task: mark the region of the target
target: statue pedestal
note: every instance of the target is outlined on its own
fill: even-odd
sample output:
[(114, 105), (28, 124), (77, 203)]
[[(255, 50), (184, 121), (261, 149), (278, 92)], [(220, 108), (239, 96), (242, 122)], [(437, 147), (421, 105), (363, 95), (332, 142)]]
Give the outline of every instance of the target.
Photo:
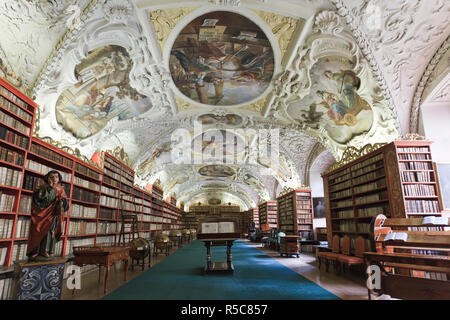
[(16, 262), (15, 261), (13, 297), (17, 300), (59, 300), (61, 296), (65, 264), (68, 260), (64, 258), (57, 257), (49, 261), (37, 262), (33, 262), (25, 260)]

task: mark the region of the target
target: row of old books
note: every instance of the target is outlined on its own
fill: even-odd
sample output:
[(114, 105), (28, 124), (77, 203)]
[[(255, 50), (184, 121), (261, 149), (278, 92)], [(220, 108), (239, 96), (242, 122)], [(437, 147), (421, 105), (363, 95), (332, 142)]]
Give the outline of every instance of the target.
[(343, 189), (352, 187), (351, 186), (351, 181), (349, 180), (347, 180), (341, 183), (337, 184), (335, 184), (330, 186), (329, 189), (330, 192), (337, 191), (341, 191)]
[(14, 103), (19, 106), (26, 110), (30, 110), (31, 107), (24, 101), (6, 88), (2, 86), (0, 86), (0, 94), (6, 97)]
[(14, 222), (14, 220), (12, 219), (0, 218), (0, 239), (10, 239), (12, 234), (12, 230)]
[(12, 187), (16, 188), (20, 188), (20, 186), (22, 175), (22, 171), (17, 170), (5, 167), (0, 167), (0, 184), (3, 185)]
[(367, 192), (381, 188), (386, 187), (386, 180), (383, 178), (369, 183), (367, 184), (357, 186), (353, 188), (354, 192), (354, 193), (358, 193)]
[(332, 209), (340, 208), (350, 206), (354, 205), (353, 204), (353, 200), (351, 199), (345, 199), (347, 200), (342, 200), (334, 202), (333, 201), (330, 205)]
[(0, 126), (0, 139), (15, 145), (23, 149), (28, 149), (29, 143), (29, 138), (17, 133), (3, 126)]
[(24, 165), (24, 155), (20, 153), (16, 152), (4, 147), (0, 146), (0, 160), (20, 166)]
[(7, 247), (0, 247), (0, 265), (4, 265), (4, 262), (5, 264), (8, 249)]
[(57, 152), (56, 152), (38, 144), (34, 143), (32, 143), (30, 151), (40, 156), (52, 161), (69, 168), (72, 168), (73, 162), (74, 161), (70, 159), (63, 156)]
[(99, 195), (98, 193), (91, 192), (91, 191), (74, 186), (73, 185), (72, 195), (72, 199), (80, 200), (80, 201), (93, 203), (96, 204), (98, 203)]
[(416, 172), (405, 171), (401, 171), (400, 173), (402, 182), (432, 182), (432, 178), (430, 172), (426, 171)]
[(97, 208), (93, 207), (88, 207), (84, 206), (74, 203), (73, 202), (71, 206), (70, 217), (95, 218), (97, 217)]
[(406, 184), (402, 186), (404, 191), (405, 196), (436, 196), (436, 191), (434, 185), (416, 184), (418, 185)]
[(379, 160), (367, 166), (361, 168), (352, 172), (352, 177), (356, 177), (366, 173), (370, 171), (372, 171), (383, 166), (384, 165), (383, 160)]
[(356, 227), (354, 221), (347, 221), (343, 220), (345, 221), (339, 221), (339, 228), (336, 229), (340, 231), (343, 232), (356, 232)]
[(336, 192), (334, 192), (330, 194), (330, 200), (337, 198), (351, 196), (352, 194), (352, 189), (350, 188), (340, 191)]
[(15, 199), (15, 195), (13, 195), (2, 193), (0, 190), (0, 212), (12, 212), (13, 210), (14, 203)]
[(104, 205), (105, 206), (118, 208), (119, 206), (119, 199), (115, 198), (108, 197), (108, 196), (101, 195), (100, 200), (100, 205)]
[(388, 199), (388, 195), (387, 191), (380, 191), (382, 192), (367, 195), (361, 196), (355, 198), (355, 204), (364, 204), (372, 202), (374, 202), (382, 200), (386, 200)]
[(107, 187), (103, 185), (102, 184), (101, 191), (102, 193), (115, 197), (119, 197), (120, 193), (119, 190)]
[(119, 182), (113, 179), (108, 177), (109, 176), (104, 175), (103, 178), (104, 183), (105, 183), (111, 186), (119, 188), (120, 184)]
[(335, 218), (347, 218), (354, 217), (354, 210), (352, 209), (346, 209), (348, 210), (344, 210), (336, 211), (334, 217)]
[(100, 207), (99, 212), (99, 217), (100, 219), (104, 219), (115, 220), (116, 218), (116, 210), (114, 209), (102, 207)]
[(379, 214), (383, 214), (388, 216), (390, 215), (389, 212), (390, 212), (389, 205), (385, 204), (384, 205), (367, 207), (363, 208), (358, 208), (358, 216), (363, 217), (369, 216), (373, 217), (379, 215)]
[[(378, 162), (383, 159), (383, 155), (384, 154), (380, 153), (365, 160), (352, 165), (352, 173), (358, 169), (365, 167), (370, 164), (373, 163)], [(343, 173), (342, 171), (341, 173)]]
[(99, 222), (97, 228), (97, 233), (100, 234), (113, 233), (117, 232), (117, 228), (116, 230), (117, 224), (115, 223)]
[(433, 213), (440, 212), (439, 207), (438, 201), (436, 200), (405, 200), (405, 205), (407, 213)]
[(34, 191), (36, 188), (40, 180), (41, 182), (42, 180), (42, 178), (35, 176), (33, 176), (29, 174), (25, 174), (23, 181), (23, 189)]
[(83, 179), (77, 176), (75, 176), (74, 179), (74, 184), (76, 184), (92, 190), (99, 191), (100, 189), (100, 185), (96, 183)]
[(400, 154), (398, 155), (400, 160), (431, 160), (431, 154), (429, 153), (422, 153), (416, 154), (406, 153), (404, 154)]
[(421, 161), (423, 162), (399, 162), (399, 166), (401, 170), (433, 170), (432, 163), (430, 162), (425, 162)]
[(17, 239), (28, 238), (29, 234), (29, 231), (31, 222), (31, 218), (27, 217), (18, 217), (15, 233), (15, 238)]
[(359, 176), (353, 179), (352, 180), (354, 185), (366, 182), (367, 181), (380, 177), (384, 176), (384, 168), (381, 168), (381, 169)]
[(41, 173), (43, 175), (47, 174), (50, 171), (54, 170), (58, 171), (61, 175), (64, 182), (70, 183), (72, 175), (71, 174), (48, 166), (29, 159), (27, 159), (25, 168)]
[(16, 119), (10, 115), (8, 114), (0, 108), (0, 122), (1, 122), (15, 129), (28, 136), (30, 133), (30, 127), (22, 123), (22, 121)]
[[(15, 297), (11, 296), (13, 295), (12, 289), (13, 287), (13, 283), (14, 279), (12, 278), (7, 278), (3, 279), (0, 279), (0, 300), (11, 300)], [(0, 248), (0, 250), (2, 249), (4, 248)]]
[(96, 227), (97, 223), (96, 222), (78, 221), (70, 221), (68, 234), (71, 236), (78, 235), (86, 235), (95, 234), (96, 232)]
[(101, 174), (77, 162), (75, 166), (75, 169), (76, 171), (88, 176), (95, 179), (96, 180), (100, 180), (101, 178)]
[(32, 200), (32, 196), (27, 196), (29, 195), (22, 194), (20, 198), (19, 209), (19, 211), (17, 212), (24, 213), (31, 213)]
[(105, 157), (105, 161), (104, 168), (106, 169), (110, 169), (120, 174), (119, 177), (121, 176), (125, 176), (131, 180), (133, 181), (134, 179), (134, 173), (129, 170), (123, 167), (112, 159), (108, 157)]
[(24, 260), (26, 259), (27, 243), (28, 242), (23, 242), (21, 243), (15, 243), (13, 247), (12, 257), (11, 258), (13, 262), (16, 261)]

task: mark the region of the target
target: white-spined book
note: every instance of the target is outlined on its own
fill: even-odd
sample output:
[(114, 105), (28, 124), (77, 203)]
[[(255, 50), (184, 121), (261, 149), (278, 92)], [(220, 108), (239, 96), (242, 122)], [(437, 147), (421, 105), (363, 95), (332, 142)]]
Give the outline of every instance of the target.
[(426, 216), (428, 217), (424, 217), (422, 223), (424, 225), (432, 224), (433, 225), (448, 225), (448, 218), (446, 217)]
[(384, 241), (395, 240), (405, 241), (406, 242), (408, 238), (408, 234), (403, 232), (398, 232), (394, 233), (390, 233), (385, 236)]

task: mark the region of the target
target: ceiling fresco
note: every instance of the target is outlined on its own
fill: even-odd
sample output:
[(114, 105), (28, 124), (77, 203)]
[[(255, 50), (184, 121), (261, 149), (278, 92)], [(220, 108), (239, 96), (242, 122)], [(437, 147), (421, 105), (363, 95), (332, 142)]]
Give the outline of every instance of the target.
[[(107, 150), (118, 150), (124, 161), (136, 171), (136, 185), (144, 186), (159, 180), (166, 195), (174, 195), (186, 204), (205, 203), (237, 204), (246, 209), (263, 201), (274, 200), (282, 189), (297, 187), (309, 182), (307, 177), (319, 146), (330, 159), (339, 160), (348, 146), (359, 148), (368, 143), (389, 142), (415, 128), (418, 105), (411, 112), (408, 103), (415, 100), (415, 87), (423, 91), (427, 83), (418, 83), (435, 52), (449, 36), (448, 12), (450, 5), (444, 1), (429, 2), (394, 0), (388, 3), (371, 0), (266, 1), (260, 0), (221, 1), (209, 0), (176, 1), (122, 0), (45, 1), (5, 0), (0, 5), (0, 26), (5, 32), (0, 41), (0, 75), (35, 99), (40, 106), (35, 131), (36, 137), (46, 137), (56, 145), (67, 146), (88, 158)], [(371, 14), (374, 5), (380, 14)], [(262, 143), (266, 152), (259, 153)]]
[(272, 78), (274, 69), (274, 59), (272, 47), (264, 33), (258, 26), (248, 19), (236, 13), (224, 11), (215, 11), (203, 15), (193, 20), (180, 32), (171, 49), (169, 62), (171, 75), (175, 85), (186, 98), (206, 105), (227, 106), (241, 104), (255, 99), (267, 89)]

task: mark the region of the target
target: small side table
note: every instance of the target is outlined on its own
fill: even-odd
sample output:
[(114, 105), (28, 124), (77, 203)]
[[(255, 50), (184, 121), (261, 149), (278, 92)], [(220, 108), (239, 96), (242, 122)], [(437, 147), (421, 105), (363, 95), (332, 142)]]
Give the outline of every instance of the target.
[[(101, 281), (101, 268), (103, 265), (106, 269), (104, 284), (104, 293), (108, 292), (107, 291), (107, 281), (109, 276), (110, 268), (116, 261), (125, 261), (124, 277), (124, 281), (127, 282), (127, 273), (130, 261), (129, 253), (130, 247), (122, 246), (80, 246), (78, 247), (74, 247), (73, 251), (74, 255), (74, 260), (73, 264), (80, 266), (92, 264), (99, 266), (99, 284)], [(73, 293), (75, 293), (75, 289), (73, 289)]]

